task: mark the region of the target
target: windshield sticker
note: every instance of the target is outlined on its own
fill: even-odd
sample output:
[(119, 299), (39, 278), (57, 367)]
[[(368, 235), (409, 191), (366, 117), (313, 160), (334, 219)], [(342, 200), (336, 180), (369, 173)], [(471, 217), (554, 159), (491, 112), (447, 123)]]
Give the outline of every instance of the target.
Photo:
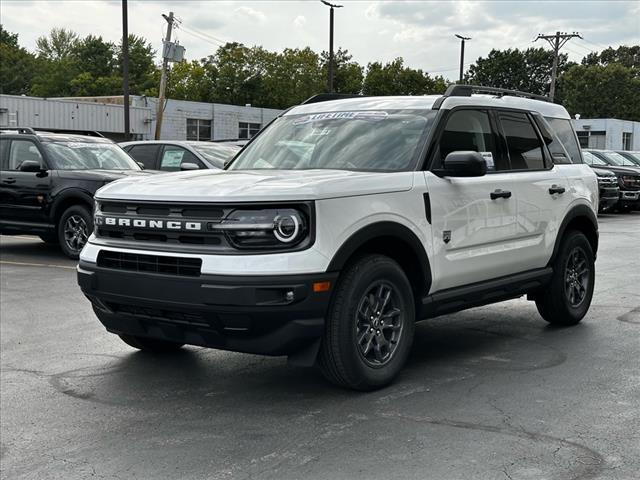
[(184, 153), (184, 151), (176, 150), (168, 150), (164, 152), (164, 154), (161, 163), (162, 167), (173, 168), (180, 167)]
[(380, 121), (386, 119), (388, 116), (387, 112), (381, 111), (368, 111), (352, 112), (346, 111), (344, 112), (332, 112), (309, 115), (297, 119), (293, 121), (293, 125), (301, 125), (314, 122), (326, 120), (336, 120), (340, 119), (374, 121)]
[(492, 152), (479, 152), (485, 160), (487, 167), (488, 170), (495, 170), (495, 166), (494, 161), (492, 154)]

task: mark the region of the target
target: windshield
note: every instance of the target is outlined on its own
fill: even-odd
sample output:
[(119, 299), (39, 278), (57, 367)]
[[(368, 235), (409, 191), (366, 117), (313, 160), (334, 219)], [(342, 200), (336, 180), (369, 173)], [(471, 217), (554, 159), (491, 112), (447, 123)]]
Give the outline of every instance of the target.
[(117, 145), (109, 143), (85, 142), (44, 142), (44, 147), (47, 151), (49, 158), (53, 163), (54, 168), (60, 170), (86, 170), (91, 169), (114, 170), (141, 170), (137, 163)]
[(333, 169), (375, 171), (401, 171), (410, 169), (415, 162), (420, 146), (433, 122), (436, 112), (431, 110), (388, 110), (384, 111), (361, 111), (295, 115), (281, 117), (251, 142), (230, 166), (230, 170), (263, 169), (282, 169), (291, 170), (314, 169)]
[(616, 152), (603, 152), (603, 155), (608, 159), (615, 165), (622, 166), (636, 166), (636, 164), (622, 155)]
[(215, 167), (219, 168), (223, 168), (226, 161), (230, 160), (240, 149), (240, 147), (235, 145), (204, 144), (203, 144), (191, 144), (192, 148), (198, 152), (201, 156)]
[(601, 159), (596, 156), (590, 152), (586, 151), (583, 151), (583, 158), (585, 163), (589, 165), (598, 165), (605, 166), (609, 165), (608, 163)]

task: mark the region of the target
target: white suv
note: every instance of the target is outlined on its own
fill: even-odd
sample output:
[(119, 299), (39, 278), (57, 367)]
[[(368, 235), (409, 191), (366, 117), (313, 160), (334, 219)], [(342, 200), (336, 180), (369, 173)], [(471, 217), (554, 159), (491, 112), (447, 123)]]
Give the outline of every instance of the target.
[(595, 173), (584, 163), (566, 109), (524, 93), (467, 86), (451, 86), (444, 96), (400, 97), (361, 97), (332, 100), (320, 95), (283, 113), (244, 148), (225, 171), (185, 172), (110, 183), (96, 193), (95, 230), (81, 255), (77, 279), (103, 325), (133, 347), (153, 351), (169, 351), (187, 344), (270, 355), (286, 355), (297, 365), (318, 365), (330, 381), (362, 391), (387, 385), (400, 371), (412, 346), (415, 321), (473, 307), (528, 295), (548, 323), (573, 326), (586, 315), (593, 294), (598, 233), (598, 187)]

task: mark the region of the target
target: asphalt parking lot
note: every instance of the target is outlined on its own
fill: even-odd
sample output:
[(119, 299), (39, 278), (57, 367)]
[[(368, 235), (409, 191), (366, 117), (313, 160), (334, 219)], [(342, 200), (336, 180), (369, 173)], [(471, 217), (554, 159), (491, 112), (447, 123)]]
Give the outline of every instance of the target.
[(165, 357), (140, 354), (103, 330), (76, 285), (74, 264), (53, 248), (32, 237), (1, 237), (1, 350), (1, 477), (8, 479), (165, 479), (298, 479), (638, 479), (640, 472), (640, 213), (601, 216), (600, 244), (595, 300), (586, 319), (578, 327), (562, 329), (547, 327), (529, 301), (517, 300), (423, 322), (418, 326), (412, 355), (400, 379), (390, 387), (367, 395), (336, 389), (313, 370), (288, 367), (285, 359), (245, 355), (191, 347)]

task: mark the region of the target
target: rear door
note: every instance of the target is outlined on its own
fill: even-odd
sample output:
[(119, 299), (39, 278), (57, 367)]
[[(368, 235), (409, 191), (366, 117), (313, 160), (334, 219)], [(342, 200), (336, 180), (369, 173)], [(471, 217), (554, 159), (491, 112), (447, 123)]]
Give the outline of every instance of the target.
[(555, 165), (546, 144), (552, 141), (545, 142), (543, 133), (535, 122), (532, 114), (523, 111), (505, 110), (496, 110), (496, 116), (504, 145), (511, 167), (511, 177), (517, 196), (517, 216), (516, 229), (517, 237), (514, 247), (518, 253), (513, 260), (516, 268), (521, 271), (545, 267), (551, 255), (560, 224), (568, 208), (571, 196), (569, 183), (561, 168)]
[[(45, 207), (50, 188), (50, 177), (42, 154), (36, 142), (29, 139), (12, 139), (6, 147), (5, 158), (2, 167), (1, 177), (2, 189), (2, 209), (1, 213), (2, 219), (15, 222), (40, 223), (48, 223), (45, 213)], [(44, 172), (27, 172), (19, 170), (21, 165), (26, 160), (37, 161), (42, 167)]]
[(488, 172), (485, 176), (466, 178), (447, 177), (441, 178), (430, 172), (425, 172), (431, 207), (434, 252), (433, 269), (435, 274), (432, 292), (500, 277), (514, 273), (513, 260), (515, 256), (510, 243), (516, 239), (516, 199), (508, 163), (499, 152), (499, 140), (493, 119), (488, 110), (463, 108), (452, 110), (444, 121), (444, 128), (438, 135), (431, 161), (431, 169), (441, 168), (444, 159), (449, 152), (471, 150), (481, 153), (487, 161)]

